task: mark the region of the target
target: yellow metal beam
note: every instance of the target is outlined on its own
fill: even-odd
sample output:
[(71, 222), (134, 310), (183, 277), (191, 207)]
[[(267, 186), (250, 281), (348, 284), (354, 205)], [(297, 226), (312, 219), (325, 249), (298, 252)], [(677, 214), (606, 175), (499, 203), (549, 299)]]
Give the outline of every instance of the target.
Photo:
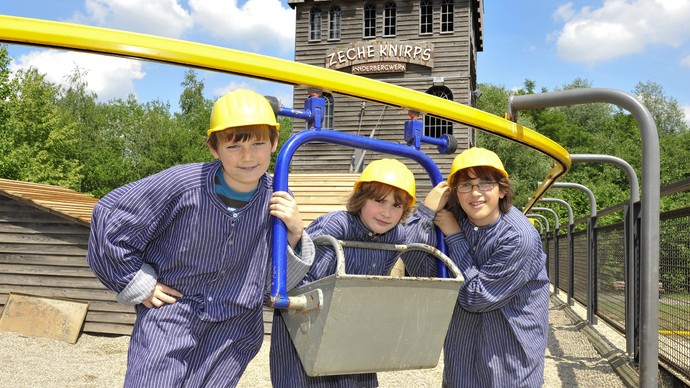
[(554, 165), (532, 199), (537, 200), (557, 178), (569, 171), (571, 163), (570, 154), (560, 145), (535, 131), (508, 120), (465, 105), (395, 85), (359, 76), (296, 62), (242, 51), (192, 42), (136, 33), (68, 23), (0, 15), (0, 42), (67, 49), (156, 61), (257, 78), (288, 84), (312, 87), (432, 115), (443, 119), (465, 124), (520, 143), (544, 153), (554, 160)]

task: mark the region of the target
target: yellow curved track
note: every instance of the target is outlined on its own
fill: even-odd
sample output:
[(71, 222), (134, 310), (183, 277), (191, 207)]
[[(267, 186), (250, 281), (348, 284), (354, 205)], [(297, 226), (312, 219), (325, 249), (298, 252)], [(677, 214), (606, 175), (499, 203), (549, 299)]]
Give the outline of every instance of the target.
[(425, 113), (441, 118), (468, 125), (518, 142), (542, 152), (554, 160), (554, 164), (526, 207), (526, 212), (557, 178), (569, 171), (571, 160), (569, 153), (557, 143), (534, 131), (508, 120), (458, 103), (387, 83), (359, 76), (277, 58), (225, 48), (192, 42), (103, 28), (59, 22), (0, 15), (0, 41), (11, 43), (82, 51), (149, 60), (241, 75), (288, 84), (309, 86), (358, 98)]

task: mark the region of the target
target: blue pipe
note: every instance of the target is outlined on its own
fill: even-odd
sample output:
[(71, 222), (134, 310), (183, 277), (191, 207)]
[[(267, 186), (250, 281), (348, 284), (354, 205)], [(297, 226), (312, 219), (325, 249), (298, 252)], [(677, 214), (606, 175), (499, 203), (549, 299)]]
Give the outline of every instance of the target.
[[(330, 130), (304, 130), (290, 137), (282, 147), (277, 157), (274, 175), (274, 191), (288, 191), (288, 173), (291, 159), (299, 146), (309, 142), (319, 141), (406, 157), (418, 162), (429, 174), (433, 187), (444, 180), (441, 173), (431, 158), (423, 152), (408, 146), (372, 138)], [(289, 303), (286, 287), (287, 267), (286, 263), (287, 229), (283, 221), (275, 217), (272, 222), (272, 249), (273, 253), (271, 299), (275, 308), (289, 308)], [(444, 238), (442, 233), (437, 229), (437, 246), (442, 252), (446, 253)], [(448, 271), (444, 264), (439, 261), (438, 266), (439, 277), (448, 278)]]

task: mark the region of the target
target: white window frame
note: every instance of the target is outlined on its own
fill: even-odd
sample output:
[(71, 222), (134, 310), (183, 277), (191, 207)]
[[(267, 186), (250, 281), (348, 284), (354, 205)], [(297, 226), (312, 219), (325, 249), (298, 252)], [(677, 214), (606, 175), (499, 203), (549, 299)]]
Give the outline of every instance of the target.
[(333, 95), (325, 92), (321, 95), (324, 99), (324, 113), (323, 111), (324, 118), (323, 122), (322, 127), (323, 128), (333, 129), (334, 121), (334, 100)]
[(328, 41), (336, 41), (341, 39), (341, 7), (336, 5), (329, 9), (329, 36)]
[[(363, 8), (363, 30), (362, 34), (363, 38), (376, 38), (376, 5), (372, 3), (366, 3)], [(368, 34), (369, 30), (373, 30), (373, 34)], [(373, 11), (373, 15), (368, 15), (368, 12), (370, 12)], [(368, 22), (372, 24), (368, 26)]]
[(440, 21), (440, 33), (445, 34), (454, 33), (454, 12), (455, 14), (454, 0), (441, 0)]
[[(420, 27), (419, 32), (420, 35), (433, 35), (434, 30), (433, 13), (433, 0), (421, 0), (419, 3), (419, 23)], [(425, 16), (431, 17), (430, 18), (429, 22), (426, 23), (424, 22)], [(429, 27), (429, 31), (421, 31), (425, 25), (428, 29)]]
[(320, 7), (312, 7), (309, 12), (309, 42), (321, 41), (321, 33), (322, 15)]
[(393, 1), (389, 1), (384, 5), (383, 20), (383, 37), (395, 37), (397, 32), (397, 25), (396, 27), (397, 19), (397, 4)]

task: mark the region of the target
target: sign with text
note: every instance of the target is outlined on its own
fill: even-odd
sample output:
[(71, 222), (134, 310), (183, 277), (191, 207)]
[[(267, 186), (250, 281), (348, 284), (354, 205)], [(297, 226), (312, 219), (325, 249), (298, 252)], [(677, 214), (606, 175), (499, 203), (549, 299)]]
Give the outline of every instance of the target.
[(352, 66), (352, 74), (399, 72), (406, 72), (406, 64), (414, 64), (433, 68), (434, 44), (424, 42), (410, 42), (391, 40), (375, 40), (371, 41), (361, 41), (339, 46), (335, 46), (327, 50), (324, 67), (336, 70)]

